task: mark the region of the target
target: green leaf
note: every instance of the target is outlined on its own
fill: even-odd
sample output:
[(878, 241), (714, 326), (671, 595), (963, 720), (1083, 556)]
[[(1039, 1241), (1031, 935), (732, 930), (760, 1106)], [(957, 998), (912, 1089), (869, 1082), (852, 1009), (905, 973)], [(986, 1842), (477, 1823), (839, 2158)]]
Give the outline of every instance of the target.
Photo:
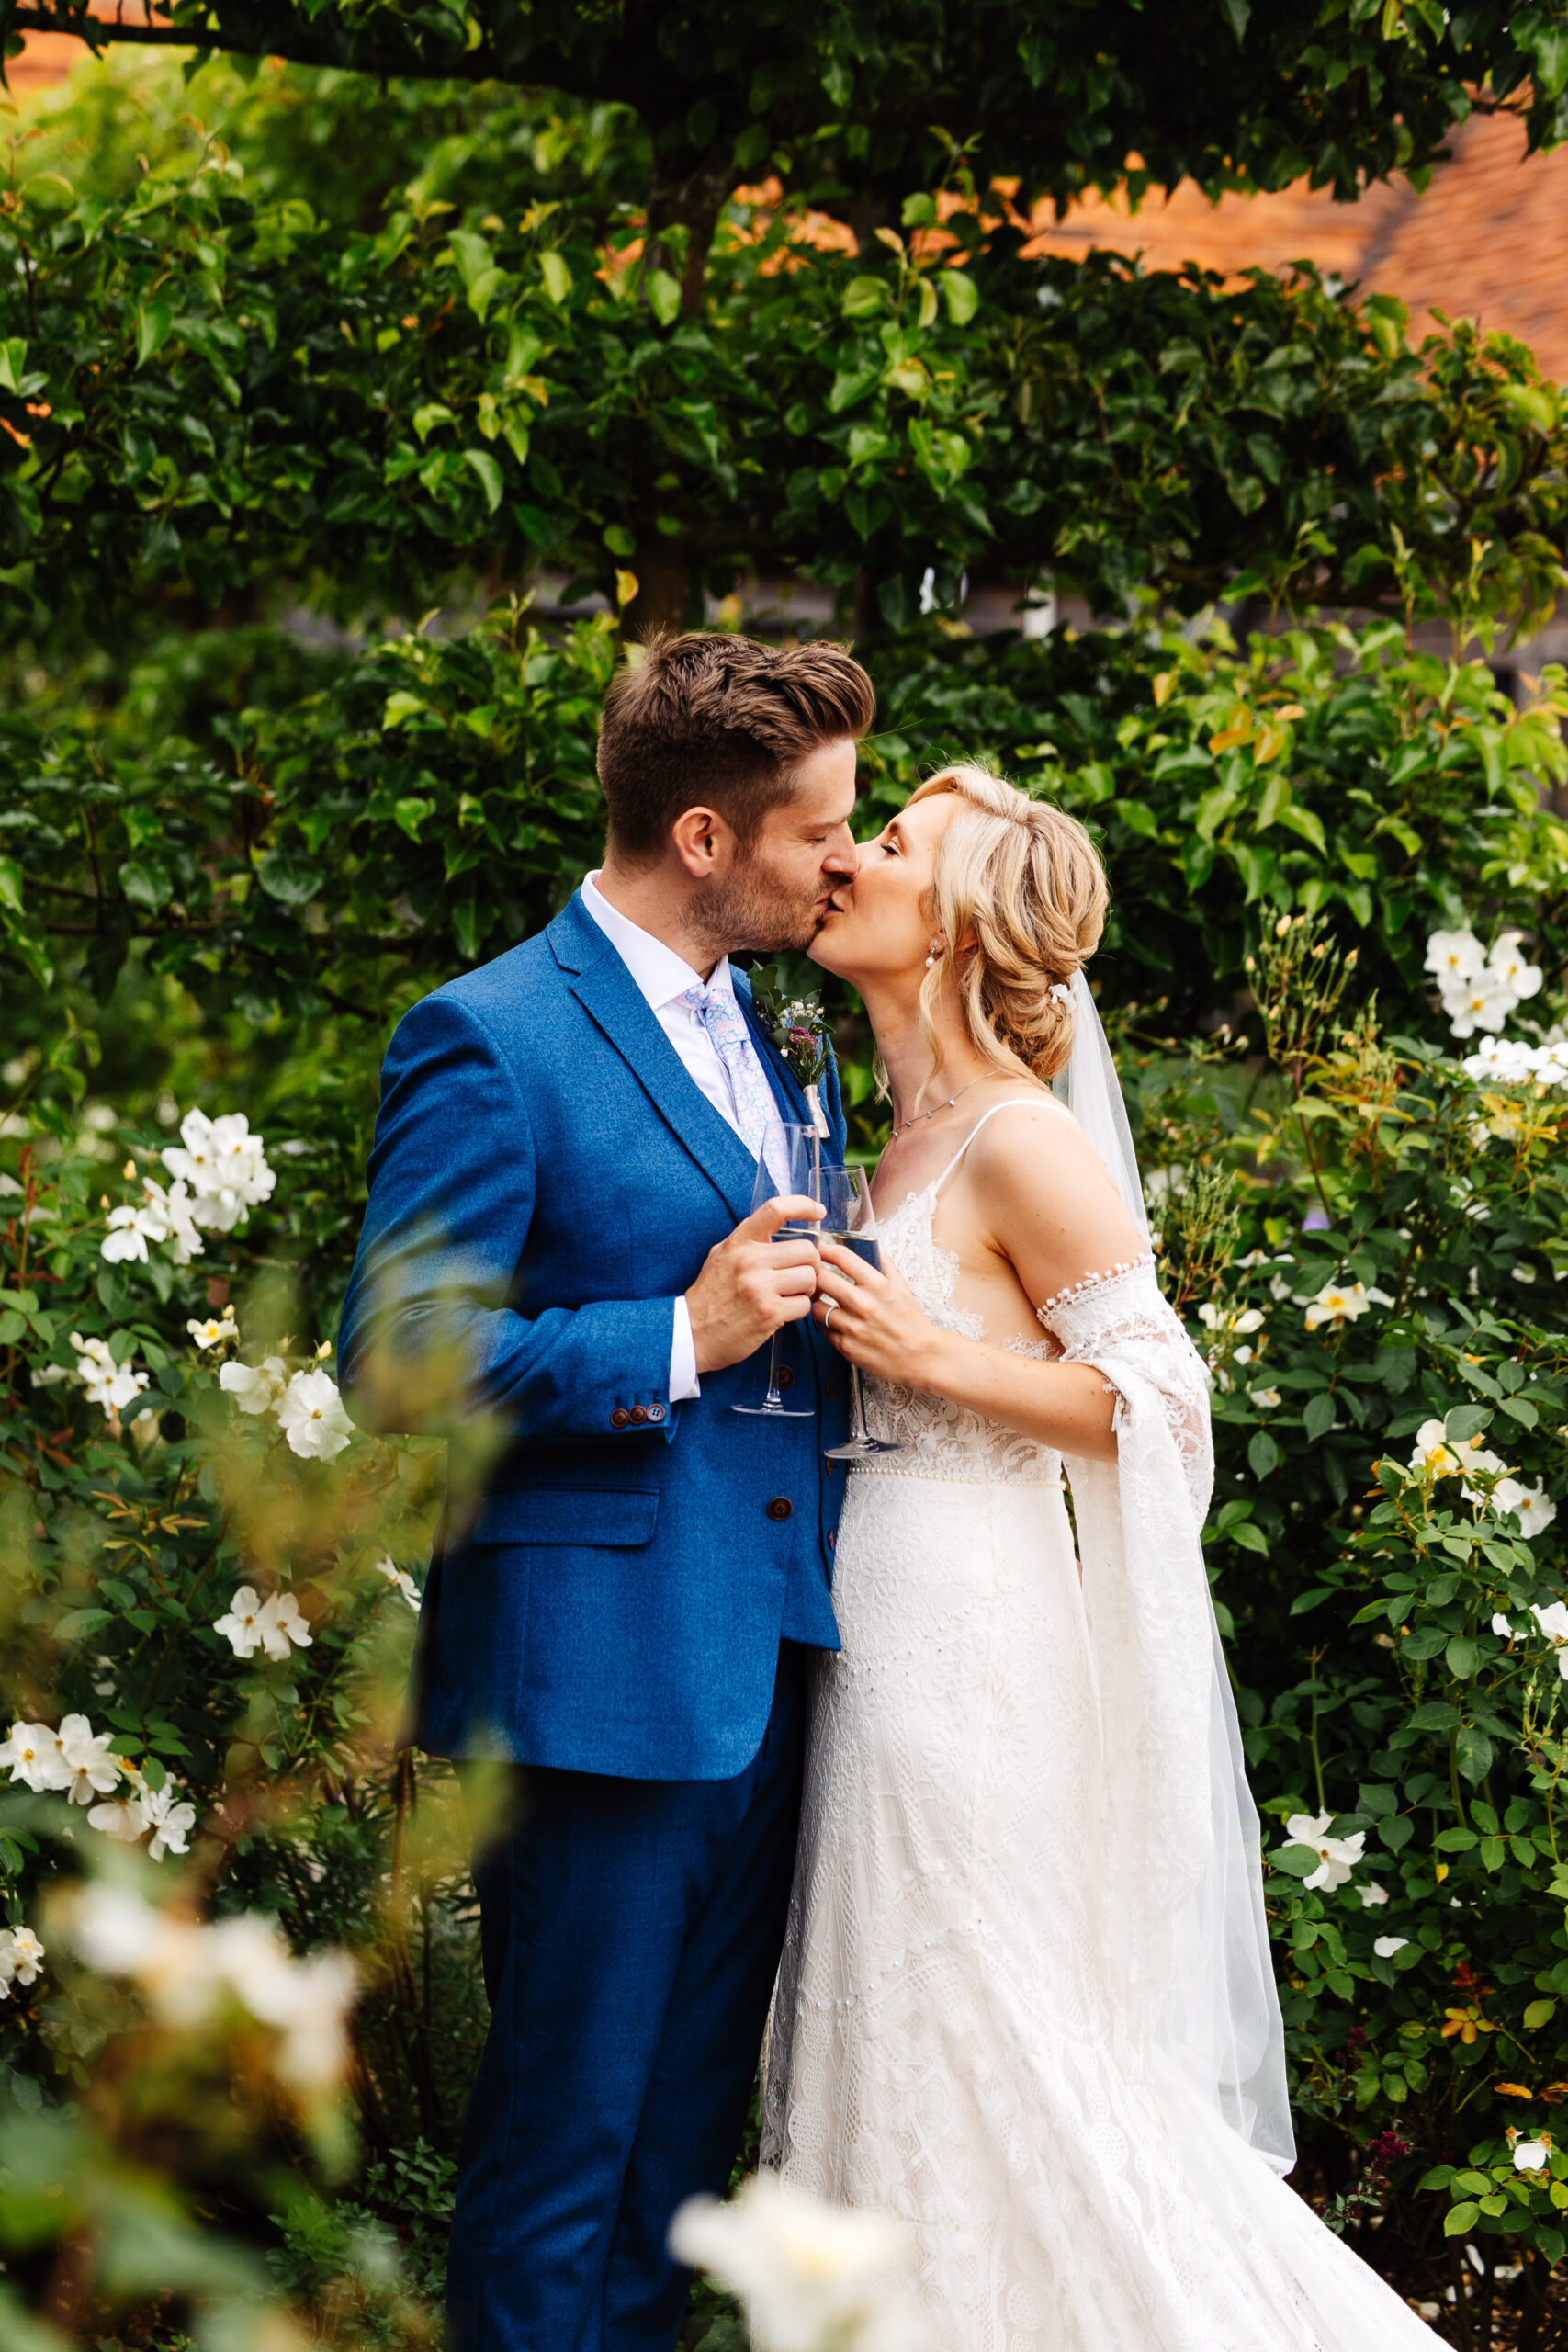
[(1493, 1740), (1475, 1725), (1464, 1725), (1458, 1732), (1455, 1749), (1457, 1766), (1461, 1776), (1473, 1787), (1478, 1786), (1491, 1770), (1494, 1754)]
[(74, 1642), (85, 1638), (113, 1621), (113, 1612), (99, 1608), (88, 1606), (69, 1611), (58, 1621), (53, 1629), (56, 1639), (64, 1642)]
[(1431, 1701), (1416, 1709), (1407, 1719), (1411, 1728), (1421, 1731), (1445, 1731), (1453, 1728), (1459, 1721), (1458, 1710), (1448, 1701)]
[(479, 478), (485, 493), (488, 513), (493, 514), (501, 504), (503, 488), (502, 475), (498, 462), (489, 452), (468, 447), (463, 451), (464, 459)]
[(393, 807), (394, 821), (411, 841), (418, 842), (420, 825), (434, 808), (435, 802), (426, 797), (408, 796), (400, 798)]
[(558, 307), (564, 303), (573, 283), (572, 273), (561, 254), (553, 248), (541, 254), (540, 267), (546, 289), (551, 301)]
[(1247, 1458), (1254, 1476), (1261, 1479), (1269, 1475), (1278, 1464), (1281, 1457), (1279, 1446), (1268, 1431), (1260, 1429), (1254, 1431), (1248, 1442)]
[(1445, 1656), (1448, 1670), (1456, 1679), (1465, 1679), (1474, 1672), (1480, 1654), (1474, 1643), (1463, 1636), (1457, 1636), (1448, 1641)]
[(17, 861), (8, 856), (0, 855), (0, 906), (19, 913), (23, 910), (25, 884), (23, 868)]
[(953, 325), (963, 328), (975, 317), (979, 303), (979, 290), (975, 281), (966, 270), (952, 266), (941, 269), (936, 281), (946, 302)]
[(1487, 1407), (1472, 1404), (1455, 1407), (1446, 1414), (1444, 1424), (1445, 1435), (1451, 1442), (1468, 1441), (1483, 1433), (1490, 1425), (1491, 1412)]
[(381, 724), (384, 731), (396, 728), (410, 718), (427, 710), (428, 706), (423, 697), (404, 690), (398, 690), (389, 696), (384, 707)]
[(314, 899), (323, 888), (326, 877), (322, 867), (310, 858), (291, 853), (272, 850), (262, 856), (255, 865), (256, 878), (262, 889), (277, 903), (294, 909), (301, 908)]
[(1526, 2029), (1532, 2031), (1548, 2023), (1555, 2013), (1557, 2003), (1550, 1997), (1534, 2001), (1528, 2005), (1524, 2012), (1523, 2020)]
[(1478, 2216), (1479, 2207), (1475, 2201), (1466, 2200), (1453, 2206), (1445, 2217), (1443, 2226), (1445, 2237), (1462, 2236), (1472, 2227)]
[(1528, 32), (1520, 26), (1521, 40), (1533, 55), (1540, 93), (1549, 99), (1557, 99), (1568, 85), (1568, 26), (1540, 20)]
[(1294, 1878), (1304, 1879), (1315, 1871), (1321, 1859), (1314, 1848), (1292, 1841), (1274, 1850), (1269, 1857), (1271, 1866)]
[(840, 309), (846, 317), (863, 317), (884, 308), (890, 300), (888, 288), (882, 278), (869, 275), (860, 275), (851, 279), (841, 299)]
[(682, 297), (680, 282), (667, 271), (656, 269), (649, 272), (646, 283), (646, 290), (649, 306), (660, 323), (666, 327), (671, 326), (680, 316)]
[(1303, 1410), (1303, 1425), (1308, 1440), (1314, 1442), (1327, 1433), (1337, 1418), (1336, 1399), (1325, 1390), (1309, 1397)]
[(156, 299), (143, 307), (137, 314), (137, 367), (141, 367), (157, 353), (170, 334), (173, 323), (173, 313), (168, 302)]
[(1222, 11), (1239, 46), (1244, 42), (1251, 13), (1251, 0), (1221, 0)]
[(173, 881), (166, 868), (156, 859), (128, 861), (119, 867), (118, 877), (120, 888), (127, 899), (151, 911), (157, 911), (170, 901), (174, 894)]

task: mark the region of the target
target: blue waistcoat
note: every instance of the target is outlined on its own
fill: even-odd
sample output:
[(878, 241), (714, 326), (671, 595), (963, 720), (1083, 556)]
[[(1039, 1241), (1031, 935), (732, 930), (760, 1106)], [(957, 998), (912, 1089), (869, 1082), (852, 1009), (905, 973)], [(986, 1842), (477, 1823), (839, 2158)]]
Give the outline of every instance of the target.
[[(767, 1353), (702, 1376), (699, 1398), (672, 1404), (668, 1387), (675, 1300), (750, 1206), (756, 1161), (692, 1080), (615, 947), (575, 899), (544, 933), (421, 1001), (400, 1023), (386, 1057), (365, 1225), (340, 1326), (340, 1370), (346, 1403), (363, 1427), (482, 1430), (491, 1450), (479, 1496), (449, 1495), (420, 1618), (409, 1736), (431, 1751), (658, 1780), (728, 1778), (747, 1766), (768, 1722), (780, 1637), (838, 1647), (829, 1589), (844, 1475), (822, 1452), (846, 1434), (847, 1370), (809, 1320), (780, 1336), (789, 1403), (814, 1405), (814, 1418), (771, 1420), (729, 1410), (763, 1395)], [(756, 1020), (743, 977), (736, 989), (785, 1117), (808, 1118), (802, 1091)], [(819, 1090), (832, 1135), (823, 1155), (842, 1159), (845, 1129), (832, 1062)]]

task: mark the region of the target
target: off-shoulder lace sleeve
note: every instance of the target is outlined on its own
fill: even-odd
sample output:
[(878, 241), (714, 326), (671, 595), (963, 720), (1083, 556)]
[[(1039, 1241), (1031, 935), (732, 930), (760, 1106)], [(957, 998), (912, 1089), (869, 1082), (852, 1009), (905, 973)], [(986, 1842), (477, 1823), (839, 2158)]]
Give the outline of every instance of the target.
[(1144, 1257), (1088, 1275), (1043, 1303), (1038, 1317), (1060, 1347), (1065, 1360), (1095, 1365), (1117, 1392), (1116, 1426), (1120, 1431), (1127, 1415), (1130, 1384), (1136, 1380), (1153, 1393), (1177, 1447), (1198, 1526), (1205, 1519), (1213, 1488), (1213, 1466), (1209, 1407), (1209, 1374), (1180, 1322), (1159, 1290), (1152, 1259)]

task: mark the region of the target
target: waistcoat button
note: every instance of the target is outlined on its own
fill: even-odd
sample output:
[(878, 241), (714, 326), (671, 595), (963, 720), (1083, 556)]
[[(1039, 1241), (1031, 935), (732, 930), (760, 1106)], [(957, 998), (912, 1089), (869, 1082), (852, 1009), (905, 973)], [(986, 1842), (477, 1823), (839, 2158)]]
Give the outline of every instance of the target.
[(766, 1505), (766, 1514), (772, 1521), (780, 1521), (788, 1520), (792, 1515), (793, 1507), (789, 1498), (781, 1496), (772, 1498)]

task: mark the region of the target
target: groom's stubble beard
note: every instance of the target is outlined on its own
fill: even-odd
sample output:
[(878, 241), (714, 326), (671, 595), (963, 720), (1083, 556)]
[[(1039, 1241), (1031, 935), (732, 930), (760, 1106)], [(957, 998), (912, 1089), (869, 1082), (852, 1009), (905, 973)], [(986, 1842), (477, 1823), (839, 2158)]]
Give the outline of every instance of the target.
[(823, 919), (821, 910), (829, 888), (828, 877), (818, 875), (807, 896), (772, 872), (765, 863), (750, 852), (743, 852), (727, 879), (710, 887), (692, 907), (685, 925), (698, 952), (714, 959), (736, 952), (775, 952), (806, 948), (816, 936)]

